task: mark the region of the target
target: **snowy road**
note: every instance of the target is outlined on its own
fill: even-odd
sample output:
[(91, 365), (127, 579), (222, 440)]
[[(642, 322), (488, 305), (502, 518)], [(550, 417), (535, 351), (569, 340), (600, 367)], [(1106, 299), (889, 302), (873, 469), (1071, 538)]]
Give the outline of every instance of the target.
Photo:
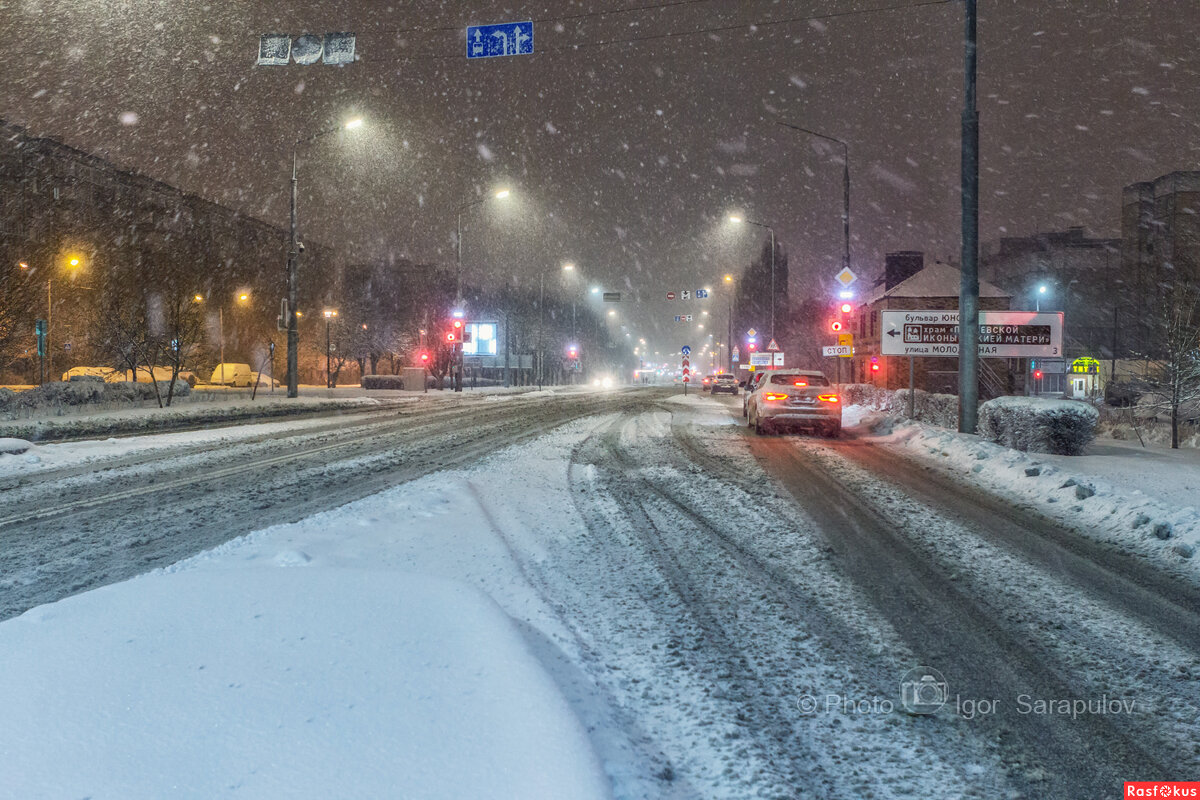
[[(3, 615), (179, 559), (245, 532), (364, 497), (358, 504), (229, 544), (220, 557), (266, 561), (300, 547), (316, 563), (365, 558), (477, 585), (516, 620), (589, 729), (617, 797), (975, 797), (1095, 798), (1117, 796), (1125, 779), (1194, 779), (1200, 767), (1200, 590), (1114, 548), (1081, 537), (1037, 513), (899, 456), (897, 450), (856, 438), (754, 437), (741, 423), (740, 398), (720, 399), (644, 388), (608, 394), (543, 395), (427, 407), (250, 435), (214, 448), (203, 443), (123, 454), (103, 472), (69, 466), (2, 484), (11, 502), (0, 521)], [(919, 664), (944, 675), (947, 703), (928, 716), (904, 713), (902, 681)]]

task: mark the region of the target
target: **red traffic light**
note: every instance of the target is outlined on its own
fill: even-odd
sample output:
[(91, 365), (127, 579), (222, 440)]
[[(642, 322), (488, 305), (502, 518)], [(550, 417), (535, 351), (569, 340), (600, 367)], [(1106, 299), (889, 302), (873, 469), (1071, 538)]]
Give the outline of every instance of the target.
[(752, 342), (747, 345), (747, 350), (752, 352), (756, 350), (758, 346), (754, 343)]
[(446, 341), (449, 343), (456, 343), (458, 340), (458, 334), (453, 331), (446, 333)]
[(849, 303), (842, 303), (839, 310), (843, 313), (850, 313), (852, 310), (852, 305)]
[(463, 322), (459, 319), (455, 319), (452, 323), (453, 329), (459, 330), (463, 328)]
[(420, 360), (423, 365), (428, 363), (430, 357), (427, 352), (422, 352), (420, 355)]
[(1040, 380), (1043, 378), (1043, 374), (1042, 370), (1034, 370), (1033, 376), (1036, 380)]
[(842, 322), (836, 320), (831, 323), (830, 327), (832, 331), (836, 332), (840, 332), (843, 330), (843, 326)]

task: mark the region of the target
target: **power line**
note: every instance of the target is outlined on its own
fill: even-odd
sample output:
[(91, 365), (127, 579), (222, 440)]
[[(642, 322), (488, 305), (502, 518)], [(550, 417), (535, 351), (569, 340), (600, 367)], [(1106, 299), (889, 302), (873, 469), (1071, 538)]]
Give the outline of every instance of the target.
[[(773, 20), (755, 21), (704, 27), (681, 31), (670, 31), (640, 36), (584, 42), (539, 48), (529, 55), (543, 55), (624, 44), (639, 44), (652, 41), (660, 41), (702, 35), (827, 20), (895, 11), (907, 11), (927, 7), (955, 4), (961, 0), (923, 0), (922, 2), (908, 3), (813, 15), (797, 16)], [(673, 3), (577, 15), (573, 18), (588, 16), (600, 16), (639, 10), (645, 10), (710, 1), (706, 0), (677, 0)], [(407, 61), (464, 59), (461, 54), (426, 54), (410, 56), (394, 56), (385, 60), (396, 62)], [(571, 17), (541, 19), (534, 22), (554, 22)], [(440, 28), (431, 30), (458, 32), (464, 28)], [(373, 62), (386, 59), (360, 58), (357, 60)]]

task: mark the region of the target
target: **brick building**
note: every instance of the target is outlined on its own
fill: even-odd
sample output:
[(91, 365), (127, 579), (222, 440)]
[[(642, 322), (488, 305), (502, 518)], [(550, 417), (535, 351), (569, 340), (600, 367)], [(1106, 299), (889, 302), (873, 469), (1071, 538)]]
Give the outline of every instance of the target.
[[(0, 266), (38, 284), (37, 303), (23, 311), (22, 325), (32, 334), (34, 318), (51, 318), (50, 356), (55, 374), (93, 359), (89, 337), (100, 292), (127, 286), (131, 297), (143, 292), (152, 274), (156, 291), (177, 291), (202, 296), (213, 317), (222, 316), (227, 360), (251, 361), (266, 350), (268, 342), (284, 342), (274, 325), (285, 286), (287, 231), (48, 138), (34, 136), (19, 126), (0, 121)], [(302, 308), (314, 308), (327, 280), (338, 269), (330, 250), (308, 241), (301, 263)], [(0, 364), (0, 372), (18, 377), (31, 375), (33, 336), (14, 362)], [(212, 361), (219, 341), (215, 319), (201, 360)], [(248, 294), (246, 302), (234, 305), (235, 295)]]
[[(926, 265), (922, 252), (905, 251), (886, 254), (884, 273), (848, 319), (848, 329), (854, 336), (854, 356), (850, 358), (850, 382), (868, 383), (891, 389), (907, 388), (909, 379), (908, 357), (881, 355), (881, 310), (938, 310), (959, 308), (960, 269), (941, 262)], [(1016, 359), (980, 359), (981, 396), (988, 397), (1021, 392), (1023, 369)], [(957, 394), (957, 358), (918, 357), (913, 360), (915, 387), (932, 392)], [(1006, 310), (1010, 308), (1010, 294), (981, 279), (980, 284), (980, 310)]]
[(1125, 304), (1131, 312), (1120, 324), (1122, 333), (1117, 343), (1118, 357), (1154, 356), (1155, 338), (1144, 318), (1137, 310), (1149, 308), (1162, 301), (1165, 295), (1176, 282), (1183, 281), (1200, 284), (1200, 171), (1176, 171), (1146, 182), (1135, 183), (1125, 187), (1122, 193), (1121, 221), (1122, 229), (1121, 267), (1124, 279)]

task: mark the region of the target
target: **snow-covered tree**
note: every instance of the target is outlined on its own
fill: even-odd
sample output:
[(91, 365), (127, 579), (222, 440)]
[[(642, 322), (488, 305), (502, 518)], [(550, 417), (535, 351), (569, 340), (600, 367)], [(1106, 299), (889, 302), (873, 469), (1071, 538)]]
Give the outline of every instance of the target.
[(1148, 391), (1143, 401), (1148, 407), (1170, 414), (1172, 448), (1178, 448), (1180, 421), (1189, 410), (1200, 414), (1200, 287), (1189, 283), (1181, 283), (1173, 286), (1164, 303), (1149, 313), (1149, 323), (1160, 357), (1157, 362), (1160, 368), (1151, 370), (1147, 380)]

